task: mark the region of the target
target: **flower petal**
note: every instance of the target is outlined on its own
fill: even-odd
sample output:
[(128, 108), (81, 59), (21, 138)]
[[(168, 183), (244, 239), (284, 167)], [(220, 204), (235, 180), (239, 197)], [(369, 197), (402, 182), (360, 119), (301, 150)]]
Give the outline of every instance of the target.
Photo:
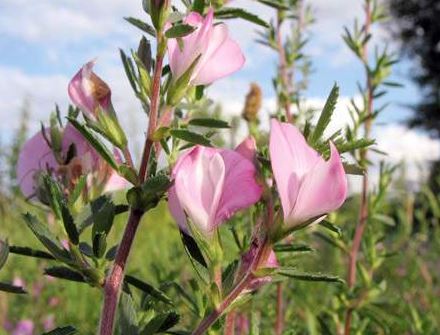
[(205, 55), (202, 56), (199, 69), (195, 71), (195, 75), (192, 81), (193, 85), (207, 85), (218, 79), (225, 77), (239, 70), (245, 64), (245, 58), (239, 46), (235, 41), (228, 37), (228, 30), (226, 24), (220, 24), (214, 27), (210, 42), (209, 47)]
[(90, 79), (92, 74), (92, 70), (95, 64), (94, 59), (85, 64), (76, 74), (69, 83), (68, 88), (68, 93), (70, 98), (73, 103), (85, 113), (89, 116), (92, 116), (96, 107), (96, 103), (95, 99), (93, 95), (93, 88)]
[(235, 151), (252, 162), (254, 162), (254, 161), (256, 154), (256, 142), (253, 136), (249, 136), (239, 144), (235, 149)]
[(231, 217), (235, 212), (249, 207), (259, 201), (262, 193), (262, 187), (256, 182), (256, 170), (253, 163), (236, 152), (232, 150), (223, 150), (221, 154), (223, 158), (225, 167), (226, 167), (224, 184), (221, 198), (216, 215), (216, 225)]
[(347, 196), (347, 178), (338, 152), (333, 143), (330, 143), (331, 156), (328, 161), (320, 160), (316, 165), (305, 177), (301, 185), (296, 205), (289, 217), (288, 222), (289, 225), (294, 225), (338, 209), (344, 202)]
[(284, 217), (286, 220), (296, 203), (301, 181), (305, 174), (314, 167), (320, 158), (319, 154), (312, 148), (307, 143), (304, 137), (298, 129), (292, 125), (287, 123), (282, 123), (272, 118), (271, 124), (270, 141), (269, 146), (272, 168), (278, 191), (283, 209)]

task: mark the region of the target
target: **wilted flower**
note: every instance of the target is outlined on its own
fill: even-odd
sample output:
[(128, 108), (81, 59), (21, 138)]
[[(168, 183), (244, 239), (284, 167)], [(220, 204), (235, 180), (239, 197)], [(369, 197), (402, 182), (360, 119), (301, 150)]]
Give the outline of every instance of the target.
[(234, 150), (211, 148), (200, 146), (196, 146), (180, 157), (173, 170), (172, 176), (175, 180), (175, 184), (169, 191), (169, 204), (170, 210), (180, 227), (185, 230), (187, 229), (186, 213), (195, 227), (204, 235), (211, 235), (215, 228), (239, 210), (247, 208), (257, 202), (260, 198), (262, 189), (256, 180), (256, 168), (250, 160)]
[(182, 46), (177, 39), (173, 38), (168, 39), (168, 53), (171, 72), (176, 79), (182, 76), (190, 67), (199, 56), (201, 56), (191, 74), (190, 84), (195, 85), (207, 85), (238, 70), (243, 66), (245, 59), (237, 43), (229, 37), (228, 29), (225, 24), (218, 24), (214, 25), (214, 10), (210, 8), (205, 18), (196, 12), (192, 12), (184, 19), (184, 23), (196, 27), (195, 31), (182, 38)]
[[(251, 267), (254, 261), (257, 256), (258, 249), (258, 243), (254, 242), (251, 246), (249, 250), (242, 256), (241, 263), (242, 261), (241, 268), (247, 271)], [(275, 252), (271, 249), (265, 260), (260, 260), (260, 264), (257, 264), (257, 269), (275, 269), (279, 267), (279, 264), (277, 260)], [(249, 285), (248, 289), (252, 291), (256, 290), (260, 288), (265, 284), (271, 282), (272, 279), (271, 276), (266, 276), (264, 277), (256, 278), (252, 280), (251, 284)]]
[(100, 107), (104, 110), (108, 109), (111, 103), (111, 91), (108, 85), (92, 71), (96, 61), (90, 61), (83, 66), (71, 80), (68, 86), (68, 92), (71, 100), (87, 117), (93, 120), (97, 117), (97, 108)]
[[(25, 143), (19, 155), (17, 166), (17, 177), (21, 191), (27, 198), (31, 198), (37, 195), (40, 182), (39, 178), (42, 173), (47, 173), (53, 177), (61, 181), (68, 189), (72, 188), (80, 176), (87, 175), (91, 177), (90, 182), (93, 182), (93, 186), (98, 185), (112, 189), (115, 185), (119, 187), (124, 182), (122, 178), (118, 176), (98, 154), (95, 150), (71, 124), (67, 124), (62, 133), (61, 150), (61, 154), (56, 157), (46, 138), (41, 131), (36, 134)], [(50, 130), (44, 129), (45, 133), (48, 134)]]
[(338, 151), (334, 145), (330, 142), (330, 159), (326, 161), (311, 147), (307, 143), (304, 137), (298, 129), (292, 125), (272, 119), (270, 138), (270, 154), (273, 172), (284, 213), (285, 222), (291, 227), (305, 222), (310, 219), (323, 215), (340, 207), (346, 199), (347, 193), (347, 178)]
[(249, 122), (253, 122), (258, 121), (258, 114), (261, 108), (262, 104), (262, 93), (261, 89), (259, 85), (255, 83), (251, 83), (249, 92), (246, 96), (244, 109), (243, 110), (242, 115), (245, 120)]

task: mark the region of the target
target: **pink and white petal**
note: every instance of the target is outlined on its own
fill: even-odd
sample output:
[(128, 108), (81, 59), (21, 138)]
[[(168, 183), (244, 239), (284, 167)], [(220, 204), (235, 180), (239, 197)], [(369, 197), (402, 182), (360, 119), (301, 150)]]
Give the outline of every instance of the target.
[(256, 154), (257, 147), (256, 146), (256, 142), (253, 136), (249, 136), (241, 142), (235, 149), (235, 151), (252, 162), (254, 162), (254, 161)]
[(19, 185), (22, 192), (25, 197), (30, 197), (34, 195), (36, 190), (35, 179), (35, 174), (43, 170), (56, 170), (58, 165), (51, 149), (48, 145), (43, 135), (40, 131), (27, 141), (20, 152), (17, 163), (16, 172)]
[(112, 172), (110, 176), (106, 182), (103, 192), (113, 192), (125, 189), (126, 188), (130, 185), (128, 181), (117, 173), (116, 172)]
[(176, 221), (176, 222), (181, 230), (187, 233), (188, 233), (187, 221), (185, 212), (184, 211), (180, 204), (179, 200), (177, 196), (175, 186), (173, 186), (169, 189), (168, 194), (168, 207), (171, 214)]
[(208, 182), (212, 185), (210, 188), (213, 192), (213, 194), (206, 195), (210, 198), (211, 203), (209, 213), (208, 231), (212, 232), (220, 223), (217, 219), (217, 213), (218, 209), (221, 204), (222, 195), (224, 187), (226, 170), (225, 163), (221, 154), (218, 151), (210, 160), (208, 169), (207, 174), (210, 177)]
[(200, 13), (196, 12), (191, 12), (185, 17), (184, 22), (185, 23), (193, 26), (197, 26), (202, 24), (204, 20), (204, 18)]
[(306, 221), (312, 218), (317, 217), (337, 209), (343, 204), (347, 196), (348, 185), (346, 176), (339, 153), (333, 143), (330, 143), (331, 156), (328, 161), (320, 160), (316, 165), (305, 177), (301, 185), (296, 205), (289, 217), (288, 224), (295, 225)]
[(68, 93), (70, 98), (74, 105), (81, 109), (85, 113), (89, 116), (93, 117), (92, 113), (94, 112), (96, 105), (95, 100), (93, 96), (93, 89), (91, 85), (90, 78), (95, 62), (94, 60), (85, 64), (76, 74), (69, 83), (68, 88)]
[(303, 136), (297, 128), (290, 124), (280, 122), (272, 118), (271, 124), (270, 141), (269, 146), (272, 168), (278, 191), (283, 209), (284, 217), (286, 219), (296, 204), (302, 178), (309, 171), (316, 165), (317, 161), (322, 159), (317, 152), (308, 145)]
[(254, 166), (249, 160), (232, 150), (223, 150), (221, 153), (226, 168), (224, 185), (221, 199), (218, 207), (216, 216), (217, 224), (229, 218), (238, 211), (249, 207), (259, 201), (262, 193), (262, 187), (256, 182), (256, 170)]
[(210, 58), (205, 61), (192, 82), (195, 85), (207, 85), (218, 79), (225, 77), (241, 69), (245, 62), (245, 58), (238, 44), (229, 37), (211, 56)]

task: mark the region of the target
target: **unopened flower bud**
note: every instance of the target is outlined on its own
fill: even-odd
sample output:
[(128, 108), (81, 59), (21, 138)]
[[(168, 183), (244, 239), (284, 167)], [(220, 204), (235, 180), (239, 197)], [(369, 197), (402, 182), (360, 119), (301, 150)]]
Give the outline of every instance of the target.
[(242, 115), (245, 120), (249, 122), (258, 122), (258, 114), (261, 108), (262, 104), (262, 91), (258, 84), (254, 83), (251, 83), (249, 92), (246, 96), (245, 104), (243, 110)]

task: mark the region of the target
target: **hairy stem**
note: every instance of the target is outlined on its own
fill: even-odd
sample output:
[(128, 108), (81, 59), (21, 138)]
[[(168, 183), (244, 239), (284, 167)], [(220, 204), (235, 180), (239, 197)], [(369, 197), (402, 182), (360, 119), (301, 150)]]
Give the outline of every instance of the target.
[[(124, 277), (125, 267), (136, 232), (143, 214), (142, 211), (132, 209), (120, 244), (118, 248), (114, 264), (104, 286), (104, 302), (101, 316), (100, 331), (100, 335), (112, 335), (114, 326), (116, 311), (122, 283)], [(152, 135), (156, 129), (157, 123), (160, 100), (160, 91), (162, 70), (164, 54), (163, 39), (162, 33), (158, 31), (157, 36), (158, 45), (156, 59), (156, 64), (153, 77), (149, 120), (147, 134), (141, 163), (139, 171), (139, 179), (142, 184), (146, 180), (148, 164), (153, 144)]]
[(126, 228), (122, 239), (110, 274), (105, 281), (104, 290), (104, 302), (101, 316), (100, 331), (100, 335), (109, 335), (113, 334), (114, 323), (117, 306), (120, 292), (121, 284), (123, 280), (125, 267), (132, 244), (141, 218), (143, 214), (143, 211), (131, 210)]
[(236, 313), (235, 311), (231, 311), (226, 317), (225, 324), (224, 335), (235, 335), (235, 323)]
[[(356, 227), (353, 241), (349, 257), (347, 284), (350, 289), (354, 287), (356, 280), (357, 259), (363, 236), (368, 219), (369, 214), (368, 195), (368, 174), (367, 172), (363, 179), (361, 195), (361, 199), (359, 220)], [(372, 126), (373, 102), (373, 88), (371, 76), (367, 70), (366, 73), (367, 82), (366, 103), (367, 118), (364, 127), (364, 135), (367, 139), (370, 137)], [(372, 10), (370, 1), (367, 1), (365, 5), (365, 34), (368, 35), (370, 31)], [(351, 326), (352, 314), (354, 309), (351, 307), (347, 309), (344, 334), (349, 335), (351, 330)], [(368, 46), (365, 42), (362, 52), (362, 60), (366, 69), (368, 69)], [(361, 162), (367, 164), (368, 148), (366, 148), (361, 150), (360, 155)]]
[(276, 335), (280, 335), (283, 333), (284, 323), (284, 319), (283, 298), (283, 287), (282, 283), (278, 283), (277, 286), (277, 295), (276, 316), (275, 333)]

